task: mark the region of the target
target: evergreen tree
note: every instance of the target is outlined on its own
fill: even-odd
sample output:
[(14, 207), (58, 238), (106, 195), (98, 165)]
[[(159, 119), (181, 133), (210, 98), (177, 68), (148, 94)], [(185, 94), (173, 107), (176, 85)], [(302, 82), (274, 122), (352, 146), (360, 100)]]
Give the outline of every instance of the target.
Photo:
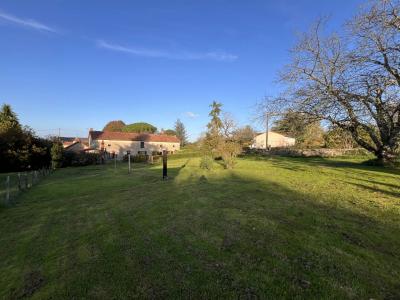
[(50, 159), (50, 152), (51, 142), (37, 137), (32, 129), (26, 126), (22, 127), (17, 116), (9, 105), (5, 104), (1, 106), (0, 115), (0, 172), (8, 172), (32, 169), (37, 169), (49, 165)]
[(21, 128), (18, 118), (14, 112), (12, 111), (11, 106), (7, 104), (3, 104), (0, 113), (0, 125), (9, 124), (14, 127), (18, 127)]
[(123, 121), (119, 120), (115, 120), (107, 123), (103, 129), (103, 131), (119, 132), (123, 131), (122, 130), (126, 125)]
[(218, 146), (221, 142), (223, 137), (221, 132), (222, 126), (222, 121), (220, 117), (222, 104), (215, 101), (210, 105), (211, 109), (209, 115), (211, 118), (210, 122), (207, 125), (208, 130), (203, 144), (203, 148), (206, 153), (210, 154), (215, 157), (218, 156), (217, 151)]
[(22, 128), (19, 122), (17, 115), (12, 111), (11, 106), (7, 104), (3, 104), (0, 113), (0, 134), (3, 139), (7, 140), (8, 143), (12, 143), (21, 138), (22, 130)]
[(18, 119), (16, 115), (12, 110), (10, 106), (5, 104), (1, 107), (0, 116), (0, 161), (1, 171), (12, 171), (14, 167), (18, 165), (19, 159), (19, 152), (21, 152), (23, 137), (22, 129)]
[[(223, 162), (225, 168), (229, 169), (233, 168), (237, 157), (241, 150), (240, 144), (236, 141), (234, 139), (230, 134), (227, 136), (222, 133), (230, 132), (230, 130), (225, 130), (229, 128), (225, 128), (223, 131), (224, 123), (220, 117), (222, 104), (215, 101), (210, 105), (211, 109), (209, 115), (211, 118), (210, 122), (207, 125), (208, 130), (205, 137), (203, 141), (202, 148), (204, 156), (202, 159), (201, 165), (207, 166), (207, 170), (210, 166), (208, 162), (211, 157), (217, 158), (218, 157), (222, 158)], [(232, 122), (227, 122), (230, 124)]]
[(212, 101), (214, 102), (210, 105), (211, 109), (209, 115), (211, 118), (210, 122), (207, 125), (208, 130), (209, 134), (216, 136), (220, 134), (220, 131), (222, 127), (222, 121), (220, 117), (221, 110), (222, 104), (215, 101)]
[(155, 133), (157, 130), (157, 128), (151, 124), (143, 122), (139, 122), (137, 123), (129, 124), (123, 127), (122, 130), (124, 132), (145, 133)]
[(177, 135), (176, 131), (171, 129), (168, 129), (161, 132), (164, 134), (173, 136), (177, 136)]
[[(330, 126), (324, 136), (325, 142), (326, 147), (330, 148), (334, 148), (349, 149), (359, 147), (349, 131), (346, 130), (336, 126)], [(365, 132), (363, 139), (368, 140), (368, 136)]]
[(276, 121), (272, 130), (273, 131), (296, 139), (296, 145), (299, 147), (310, 148), (319, 147), (323, 146), (324, 142), (324, 132), (321, 126), (319, 121), (314, 119), (307, 115), (293, 110), (287, 110), (282, 118)]
[(180, 120), (181, 119), (177, 119), (177, 120), (175, 123), (175, 133), (179, 140), (180, 140), (181, 146), (185, 146), (187, 143), (187, 136), (186, 129), (184, 125)]

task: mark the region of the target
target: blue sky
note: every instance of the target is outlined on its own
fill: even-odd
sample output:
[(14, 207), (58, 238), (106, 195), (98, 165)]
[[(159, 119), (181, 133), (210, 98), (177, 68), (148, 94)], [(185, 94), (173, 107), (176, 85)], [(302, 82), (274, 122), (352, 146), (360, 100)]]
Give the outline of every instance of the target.
[(203, 131), (208, 120), (209, 104), (214, 100), (222, 101), (224, 110), (230, 112), (240, 124), (258, 125), (252, 121), (255, 103), (266, 95), (276, 95), (280, 90), (275, 82), (278, 72), (289, 60), (289, 50), (295, 42), (296, 33), (306, 30), (318, 16), (330, 16), (332, 28), (337, 28), (356, 11), (362, 2), (354, 0), (319, 1), (315, 0), (251, 1), (93, 1), (64, 0), (32, 1), (0, 0), (0, 103), (10, 103), (18, 115), (21, 122), (34, 128), (39, 135), (56, 134), (59, 127), (63, 136), (86, 136), (89, 127), (101, 130), (107, 121), (121, 119), (127, 123), (145, 121), (163, 129), (171, 128), (178, 117), (185, 123), (192, 141)]

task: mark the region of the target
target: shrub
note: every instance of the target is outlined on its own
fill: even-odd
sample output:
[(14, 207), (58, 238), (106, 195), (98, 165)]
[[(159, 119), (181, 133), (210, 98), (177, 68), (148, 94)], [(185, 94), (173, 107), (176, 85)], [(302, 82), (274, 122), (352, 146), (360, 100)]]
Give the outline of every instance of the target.
[(200, 168), (208, 170), (211, 170), (213, 168), (213, 164), (214, 162), (212, 157), (207, 155), (206, 155), (202, 157), (200, 163)]
[(53, 143), (51, 150), (51, 156), (52, 160), (53, 168), (58, 168), (62, 166), (62, 164), (64, 153), (63, 147), (61, 143), (57, 141)]
[[(131, 159), (130, 157), (131, 162), (137, 163), (146, 162), (148, 161), (148, 155), (140, 154), (136, 155), (131, 155)], [(128, 160), (128, 155), (125, 154), (123, 158), (123, 161), (127, 162)]]
[(72, 152), (64, 152), (63, 157), (62, 163), (62, 167), (77, 166), (84, 166), (98, 164), (100, 161), (100, 154), (96, 153), (92, 153), (78, 152), (80, 153)]
[(231, 169), (235, 166), (237, 156), (241, 153), (241, 149), (240, 144), (237, 143), (233, 141), (222, 141), (218, 146), (218, 151), (221, 156), (225, 168), (227, 169)]
[(157, 163), (162, 161), (162, 155), (153, 155), (153, 163)]

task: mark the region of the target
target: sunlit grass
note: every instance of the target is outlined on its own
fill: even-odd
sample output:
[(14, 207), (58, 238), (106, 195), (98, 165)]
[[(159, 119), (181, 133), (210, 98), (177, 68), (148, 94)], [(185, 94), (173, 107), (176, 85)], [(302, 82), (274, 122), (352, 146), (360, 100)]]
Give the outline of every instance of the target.
[(128, 175), (126, 164), (119, 164), (116, 171), (112, 165), (62, 169), (21, 195), (16, 206), (0, 211), (0, 298), (31, 296), (38, 298), (160, 298), (232, 298), (257, 296), (261, 298), (396, 298), (400, 298), (400, 230), (400, 176), (398, 171), (361, 165), (358, 160), (339, 160), (247, 157), (240, 159), (234, 170), (224, 170), (217, 162), (212, 172), (199, 169), (199, 159), (182, 155), (169, 160), (169, 181), (162, 181), (161, 166), (134, 165), (132, 174)]

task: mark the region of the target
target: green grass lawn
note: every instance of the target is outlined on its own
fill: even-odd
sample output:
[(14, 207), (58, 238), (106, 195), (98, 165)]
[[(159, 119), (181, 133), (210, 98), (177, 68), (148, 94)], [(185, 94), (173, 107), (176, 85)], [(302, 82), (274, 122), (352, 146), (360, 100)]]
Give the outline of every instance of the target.
[(120, 164), (115, 171), (112, 165), (61, 169), (45, 179), (28, 191), (22, 193), (14, 206), (0, 210), (0, 298), (70, 299), (177, 298), (207, 299), (212, 298), (265, 298), (340, 299), (347, 298), (370, 299), (400, 299), (400, 173), (394, 170), (364, 166), (353, 160), (245, 157), (240, 159), (235, 170), (224, 170), (217, 163), (215, 170), (209, 172), (199, 169), (199, 158), (178, 156), (169, 161), (170, 181), (161, 181), (161, 166), (134, 165), (133, 174), (127, 175), (126, 164)]

